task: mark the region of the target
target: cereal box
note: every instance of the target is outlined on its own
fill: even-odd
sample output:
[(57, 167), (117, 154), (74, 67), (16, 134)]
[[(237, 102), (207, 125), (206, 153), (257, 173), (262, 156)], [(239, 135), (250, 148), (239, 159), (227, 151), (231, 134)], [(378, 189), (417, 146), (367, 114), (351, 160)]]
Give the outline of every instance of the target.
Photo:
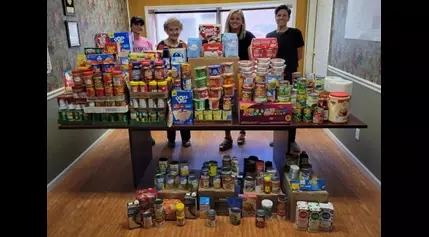
[(320, 219), (320, 211), (321, 211), (319, 203), (315, 202), (309, 202), (308, 204), (309, 208), (309, 212), (308, 229), (307, 227), (308, 232), (317, 232), (319, 231)]
[(210, 197), (200, 197), (199, 202), (199, 214), (201, 219), (203, 219), (207, 218), (207, 212), (210, 208)]
[(221, 42), (221, 25), (219, 24), (200, 24), (199, 27), (199, 37), (202, 41), (203, 45), (205, 43), (210, 43)]
[(239, 194), (239, 197), (243, 200), (242, 203), (242, 216), (244, 217), (248, 217), (255, 216), (257, 205), (256, 207), (257, 196), (254, 194)]
[(296, 225), (294, 225), (297, 230), (307, 230), (308, 225), (309, 211), (309, 207), (307, 202), (305, 201), (297, 201), (295, 224)]
[(190, 90), (173, 90), (172, 93), (172, 97), (171, 102), (173, 117), (173, 124), (185, 125), (192, 124), (193, 124), (193, 100), (192, 91)]
[(110, 39), (109, 34), (105, 33), (100, 33), (95, 35), (95, 44), (97, 48), (104, 48), (105, 43), (110, 42)]
[(187, 49), (187, 53), (189, 58), (198, 58), (201, 56), (202, 44), (202, 40), (199, 38), (189, 38), (188, 41)]
[(139, 202), (137, 199), (136, 201), (127, 203), (127, 207), (128, 223), (129, 230), (139, 228), (142, 226), (142, 219), (140, 213), (140, 207)]
[(132, 36), (131, 32), (117, 32), (113, 33), (110, 33), (109, 38), (110, 36), (110, 42), (118, 42), (120, 45), (120, 50), (126, 50), (133, 51)]
[(278, 46), (278, 42), (276, 38), (253, 38), (252, 41), (251, 45), (251, 49), (252, 57), (255, 58), (274, 58), (277, 56)]
[(222, 41), (224, 57), (238, 57), (238, 39), (237, 34), (233, 33), (226, 33), (222, 34)]
[(332, 231), (333, 227), (334, 213), (334, 208), (332, 203), (328, 202), (329, 203), (319, 203), (320, 207), (320, 223), (319, 230), (321, 231), (328, 232)]
[(203, 44), (203, 57), (222, 57), (223, 55), (223, 48), (221, 43), (205, 43), (207, 44)]

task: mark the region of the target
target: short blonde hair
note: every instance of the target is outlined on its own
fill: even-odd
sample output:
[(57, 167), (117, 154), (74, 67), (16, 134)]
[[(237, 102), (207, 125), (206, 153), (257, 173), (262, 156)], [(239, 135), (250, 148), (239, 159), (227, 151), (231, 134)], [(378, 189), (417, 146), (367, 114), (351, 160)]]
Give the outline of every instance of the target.
[(229, 13), (226, 20), (225, 25), (224, 33), (229, 33), (231, 32), (230, 25), (229, 23), (230, 19), (234, 13), (239, 13), (242, 19), (243, 23), (241, 27), (241, 30), (238, 37), (240, 39), (244, 39), (246, 35), (246, 27), (244, 15), (241, 9), (232, 9)]
[(179, 19), (172, 17), (174, 18), (170, 18), (166, 21), (165, 22), (163, 26), (164, 27), (164, 31), (167, 31), (169, 26), (171, 25), (175, 25), (179, 27), (180, 30), (184, 29), (183, 28), (183, 26)]

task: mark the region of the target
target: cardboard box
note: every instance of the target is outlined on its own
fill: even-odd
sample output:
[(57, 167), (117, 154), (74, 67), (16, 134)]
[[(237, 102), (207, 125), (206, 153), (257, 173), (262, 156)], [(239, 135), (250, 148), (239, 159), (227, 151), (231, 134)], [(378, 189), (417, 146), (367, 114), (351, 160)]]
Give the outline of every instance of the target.
[(277, 54), (278, 48), (278, 42), (276, 38), (254, 38), (252, 39), (251, 48), (251, 53), (253, 58), (275, 58)]
[(209, 197), (210, 199), (210, 207), (211, 209), (215, 209), (217, 213), (217, 215), (227, 216), (228, 214), (228, 210), (227, 197), (234, 197), (236, 193), (232, 190), (217, 189), (211, 188), (208, 189), (200, 188), (198, 190), (198, 196), (201, 197)]
[(240, 124), (290, 124), (292, 119), (292, 112), (293, 110), (291, 102), (273, 102), (263, 103), (249, 102), (239, 101), (239, 118)]
[(282, 194), (282, 192), (281, 192), (278, 194), (271, 193), (269, 194), (263, 193), (249, 192), (245, 192), (244, 190), (243, 194), (249, 194), (256, 195), (257, 199), (257, 209), (261, 209), (262, 207), (262, 203), (261, 205), (262, 200), (267, 199), (271, 200), (273, 203), (273, 207), (272, 209), (274, 214), (275, 212), (279, 194)]
[(327, 203), (328, 202), (329, 194), (327, 191), (292, 191), (290, 183), (290, 180), (287, 173), (284, 173), (283, 178), (282, 176), (283, 182), (283, 188), (282, 186), (284, 192), (287, 193), (289, 202), (289, 217), (290, 221), (294, 222), (295, 221), (297, 200), (298, 201), (317, 202), (323, 203)]
[(172, 97), (171, 101), (172, 105), (173, 120), (173, 124), (188, 125), (193, 124), (194, 117), (193, 114), (193, 93), (192, 91), (182, 90), (173, 90), (172, 93)]
[(223, 55), (223, 47), (222, 43), (205, 43), (207, 44), (203, 44), (203, 57), (222, 57)]
[(120, 45), (120, 49), (121, 51), (126, 50), (133, 51), (133, 46), (132, 33), (130, 32), (114, 32), (116, 33), (111, 33), (109, 34), (110, 40), (110, 42), (118, 42)]
[(219, 24), (200, 24), (199, 27), (199, 37), (202, 41), (202, 43), (208, 43), (221, 42), (221, 27), (223, 27)]
[(167, 199), (177, 199), (183, 202), (185, 201), (185, 194), (189, 192), (189, 190), (170, 189), (164, 189), (159, 191), (158, 192), (158, 198)]

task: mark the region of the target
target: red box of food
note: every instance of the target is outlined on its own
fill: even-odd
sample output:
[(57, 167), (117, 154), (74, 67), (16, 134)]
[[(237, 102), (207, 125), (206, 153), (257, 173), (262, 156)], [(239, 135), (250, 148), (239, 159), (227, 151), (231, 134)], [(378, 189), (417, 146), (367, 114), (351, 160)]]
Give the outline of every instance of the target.
[(252, 57), (255, 58), (274, 58), (277, 56), (278, 46), (278, 42), (276, 38), (253, 38), (252, 40), (251, 47)]
[(240, 124), (290, 124), (292, 119), (292, 114), (293, 108), (291, 102), (273, 102), (263, 103), (249, 102), (239, 101), (239, 120)]
[(205, 43), (207, 44), (203, 44), (203, 57), (222, 57), (223, 55), (223, 48), (221, 43)]
[(118, 55), (120, 51), (120, 46), (119, 42), (108, 42), (104, 44), (103, 53), (106, 54), (114, 54)]
[(202, 43), (206, 43), (221, 42), (221, 25), (219, 24), (200, 24), (199, 27), (199, 37), (202, 41)]
[(95, 42), (96, 48), (104, 48), (104, 45), (109, 42), (110, 42), (110, 39), (109, 34), (105, 33), (100, 33), (95, 35)]

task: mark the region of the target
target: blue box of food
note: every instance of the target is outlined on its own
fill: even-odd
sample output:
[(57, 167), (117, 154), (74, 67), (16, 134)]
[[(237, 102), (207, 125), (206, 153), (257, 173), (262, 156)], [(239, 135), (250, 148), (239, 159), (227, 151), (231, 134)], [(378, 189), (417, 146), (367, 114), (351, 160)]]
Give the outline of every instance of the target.
[(133, 50), (132, 37), (131, 32), (116, 32), (114, 33), (110, 33), (109, 37), (111, 42), (119, 42), (121, 48), (120, 49), (121, 51), (126, 50), (132, 51)]
[(173, 117), (173, 124), (182, 125), (189, 125), (193, 124), (193, 94), (192, 90), (173, 90), (172, 93), (171, 105), (172, 109)]

